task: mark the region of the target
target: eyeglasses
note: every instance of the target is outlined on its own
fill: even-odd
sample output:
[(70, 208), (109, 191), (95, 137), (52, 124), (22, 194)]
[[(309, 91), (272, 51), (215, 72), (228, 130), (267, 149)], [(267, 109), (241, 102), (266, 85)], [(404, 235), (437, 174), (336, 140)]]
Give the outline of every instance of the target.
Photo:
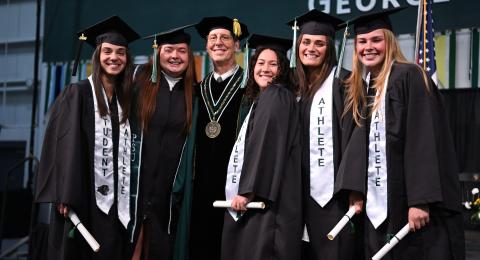
[(208, 35), (208, 39), (207, 37), (208, 42), (216, 42), (218, 38), (220, 41), (224, 43), (228, 41), (233, 40), (233, 37), (229, 35), (225, 34), (221, 34), (217, 35), (218, 34), (211, 34), (213, 35)]

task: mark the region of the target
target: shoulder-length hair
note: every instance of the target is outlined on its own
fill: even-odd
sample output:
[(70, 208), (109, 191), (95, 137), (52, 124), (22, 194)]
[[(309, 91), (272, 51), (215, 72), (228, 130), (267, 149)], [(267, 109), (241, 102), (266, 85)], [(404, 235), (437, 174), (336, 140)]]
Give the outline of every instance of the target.
[(248, 78), (246, 86), (246, 95), (249, 101), (252, 102), (259, 95), (260, 89), (254, 78), (254, 69), (258, 58), (261, 53), (265, 50), (272, 50), (276, 54), (278, 65), (278, 69), (277, 74), (274, 78), (270, 85), (275, 84), (281, 84), (286, 86), (293, 91), (295, 91), (293, 84), (291, 82), (291, 71), (289, 67), (289, 62), (287, 57), (285, 53), (277, 48), (272, 46), (267, 46), (256, 49), (255, 54), (250, 58), (249, 63), (249, 67)]
[[(135, 86), (139, 89), (136, 102), (137, 106), (136, 107), (141, 129), (144, 130), (148, 129), (149, 122), (156, 108), (156, 96), (159, 88), (161, 87), (160, 83), (161, 73), (158, 74), (158, 79), (156, 83), (152, 83), (151, 79), (151, 75), (153, 67), (153, 60), (151, 57), (142, 72), (135, 78)], [(189, 132), (191, 127), (193, 106), (193, 98), (194, 86), (197, 82), (196, 78), (194, 58), (191, 48), (188, 45), (188, 59), (189, 59), (187, 68), (183, 75), (185, 104), (186, 105), (185, 126), (185, 131)], [(160, 51), (158, 51), (157, 64), (157, 68), (161, 71), (160, 58)], [(161, 50), (162, 46), (157, 47)]]
[[(126, 54), (126, 65), (124, 71), (115, 78), (116, 82), (115, 87), (115, 91), (119, 103), (122, 108), (122, 118), (121, 123), (125, 123), (128, 118), (130, 109), (131, 99), (132, 78), (133, 72), (133, 61), (128, 49), (127, 47)], [(101, 116), (103, 117), (109, 114), (108, 107), (105, 101), (105, 98), (103, 92), (103, 86), (102, 82), (101, 77), (105, 72), (102, 67), (100, 63), (100, 56), (102, 44), (98, 44), (92, 56), (92, 78), (94, 85), (94, 94), (96, 97), (99, 111)]]
[(327, 40), (326, 51), (324, 60), (320, 66), (311, 73), (307, 73), (305, 66), (301, 62), (300, 58), (299, 47), (302, 42), (303, 38), (303, 33), (298, 39), (296, 43), (296, 62), (297, 64), (294, 75), (296, 84), (302, 96), (312, 98), (325, 80), (329, 75), (332, 69), (337, 63), (334, 40), (331, 37), (327, 36)]
[[(366, 94), (363, 88), (363, 82), (364, 66), (359, 60), (356, 49), (356, 45), (357, 37), (355, 37), (355, 50), (353, 54), (352, 72), (345, 82), (346, 88), (346, 96), (344, 114), (351, 109), (353, 113), (353, 117), (357, 125), (361, 126), (361, 108), (367, 105), (365, 94)], [(386, 47), (385, 52), (385, 57), (379, 74), (375, 78), (373, 88), (375, 88), (377, 92), (382, 93), (385, 81), (390, 71), (390, 66), (393, 61), (400, 63), (408, 63), (401, 51), (397, 40), (392, 31), (386, 29), (382, 29), (384, 34)], [(380, 101), (380, 96), (375, 98), (373, 105), (373, 110), (378, 108)]]

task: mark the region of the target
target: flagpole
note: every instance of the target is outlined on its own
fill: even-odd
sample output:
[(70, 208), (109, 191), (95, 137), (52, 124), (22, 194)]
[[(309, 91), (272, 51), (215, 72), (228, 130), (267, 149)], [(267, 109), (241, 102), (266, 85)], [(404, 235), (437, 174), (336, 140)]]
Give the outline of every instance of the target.
[(415, 63), (419, 64), (418, 63), (418, 59), (420, 36), (422, 22), (423, 12), (423, 2), (426, 0), (420, 0), (418, 5), (417, 20), (416, 36), (415, 41)]
[(427, 41), (426, 37), (427, 31), (427, 23), (426, 18), (427, 20), (427, 14), (425, 14), (425, 13), (427, 9), (427, 2), (425, 2), (429, 0), (423, 0), (423, 10), (422, 14), (423, 26), (423, 32), (422, 36), (424, 44), (423, 45), (423, 68), (426, 72), (427, 66), (427, 56), (426, 58)]

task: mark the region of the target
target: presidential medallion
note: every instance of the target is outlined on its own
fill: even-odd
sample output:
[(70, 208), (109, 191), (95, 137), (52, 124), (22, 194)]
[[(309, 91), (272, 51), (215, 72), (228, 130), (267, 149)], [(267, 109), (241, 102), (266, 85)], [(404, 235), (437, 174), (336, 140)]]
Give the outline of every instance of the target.
[(221, 130), (221, 125), (216, 121), (212, 121), (207, 124), (205, 129), (206, 135), (210, 138), (215, 138), (220, 134)]

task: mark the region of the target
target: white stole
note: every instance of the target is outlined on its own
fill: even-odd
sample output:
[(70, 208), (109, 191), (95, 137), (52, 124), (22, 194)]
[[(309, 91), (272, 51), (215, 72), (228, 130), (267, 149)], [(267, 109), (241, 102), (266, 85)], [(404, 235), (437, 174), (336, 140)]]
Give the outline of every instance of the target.
[(334, 190), (334, 173), (333, 142), (333, 84), (335, 67), (333, 68), (325, 81), (315, 94), (310, 111), (310, 124), (309, 128), (310, 138), (310, 195), (322, 208), (330, 201), (333, 196)]
[[(245, 119), (243, 123), (236, 141), (233, 148), (229, 161), (227, 173), (227, 179), (225, 189), (226, 200), (230, 202), (238, 193), (239, 184), (244, 160), (245, 141), (248, 124), (253, 105)], [(236, 221), (242, 216), (239, 214), (231, 208), (228, 208), (228, 211), (234, 220)]]
[[(114, 202), (114, 175), (112, 125), (111, 118), (109, 114), (101, 118), (98, 107), (98, 103), (95, 92), (92, 76), (88, 77), (90, 83), (94, 102), (95, 120), (94, 168), (96, 203), (99, 209), (107, 215)], [(128, 120), (120, 125), (119, 134), (118, 167), (117, 200), (118, 213), (119, 219), (126, 229), (130, 220), (130, 177), (131, 132)], [(119, 121), (122, 121), (122, 109), (117, 99), (117, 104), (119, 117)], [(108, 103), (104, 89), (102, 88), (104, 99), (108, 108)]]
[[(367, 187), (366, 212), (369, 219), (375, 229), (383, 223), (387, 217), (388, 211), (387, 175), (386, 138), (386, 117), (385, 96), (386, 94), (390, 72), (389, 70), (382, 92), (376, 91), (376, 98), (380, 97), (380, 104), (377, 109), (372, 111), (369, 136), (369, 145)], [(370, 73), (367, 77), (367, 85), (369, 83)], [(391, 64), (389, 69), (391, 71)]]

